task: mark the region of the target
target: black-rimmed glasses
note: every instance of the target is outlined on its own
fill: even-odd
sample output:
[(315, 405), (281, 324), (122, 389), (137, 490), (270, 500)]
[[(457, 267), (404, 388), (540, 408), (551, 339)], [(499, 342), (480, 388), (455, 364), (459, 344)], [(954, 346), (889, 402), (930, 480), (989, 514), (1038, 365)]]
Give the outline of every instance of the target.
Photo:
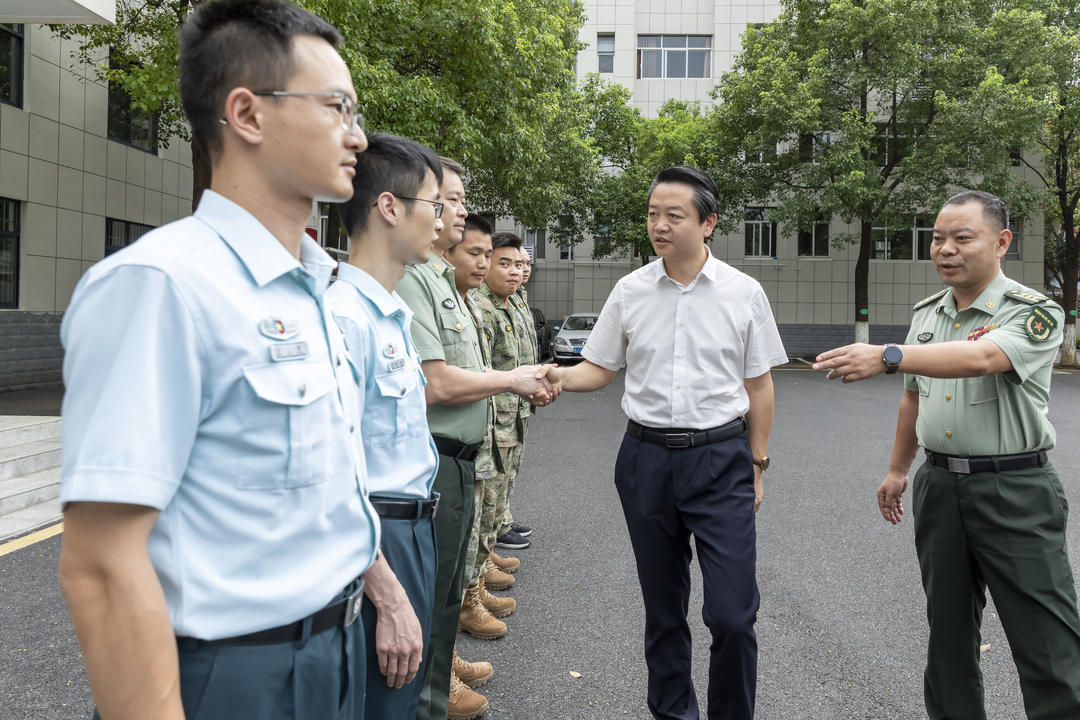
[(260, 96), (283, 97), (312, 97), (335, 98), (340, 100), (340, 110), (342, 126), (347, 133), (355, 128), (364, 130), (364, 118), (362, 112), (356, 107), (352, 98), (343, 92), (313, 92), (291, 91), (263, 90), (261, 91), (252, 91), (254, 95)]
[(444, 208), (444, 203), (423, 198), (398, 195), (393, 195), (398, 198), (405, 200), (417, 200), (429, 203), (433, 205), (435, 209), (435, 217), (440, 219)]

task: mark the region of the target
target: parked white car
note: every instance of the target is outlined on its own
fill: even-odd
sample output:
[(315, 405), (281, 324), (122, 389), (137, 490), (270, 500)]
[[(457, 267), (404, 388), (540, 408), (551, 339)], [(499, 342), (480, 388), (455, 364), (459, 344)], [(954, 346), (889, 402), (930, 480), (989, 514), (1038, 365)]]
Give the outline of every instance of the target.
[(598, 314), (592, 313), (576, 313), (568, 316), (559, 328), (553, 343), (553, 350), (556, 360), (561, 361), (580, 359), (580, 355), (592, 330), (598, 320)]

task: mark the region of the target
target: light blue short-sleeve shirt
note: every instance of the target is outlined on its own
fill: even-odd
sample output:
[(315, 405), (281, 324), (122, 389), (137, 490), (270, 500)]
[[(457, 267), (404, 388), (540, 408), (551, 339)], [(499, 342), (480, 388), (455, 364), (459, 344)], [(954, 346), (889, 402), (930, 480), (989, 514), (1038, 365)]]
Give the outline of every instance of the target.
[(60, 331), (65, 349), (61, 502), (88, 501), (145, 505), (162, 511), (148, 541), (148, 552), (163, 588), (175, 633), (209, 640), (249, 633), (293, 622), (324, 606), (373, 563), (379, 540), (379, 520), (366, 498), (363, 450), (357, 424), (359, 400), (343, 339), (322, 298), (335, 264), (310, 238), (303, 238), (300, 263), (249, 213), (218, 194), (206, 190), (195, 215), (167, 225), (92, 267), (78, 284)]
[(390, 293), (366, 271), (343, 262), (338, 268), (338, 280), (327, 292), (327, 301), (338, 324), (344, 334), (351, 358), (357, 363), (358, 379), (363, 392), (361, 429), (367, 466), (367, 483), (370, 494), (408, 499), (428, 499), (437, 469), (437, 451), (426, 419), (425, 380), (420, 367), (420, 358), (410, 335), (412, 312), (396, 293)]

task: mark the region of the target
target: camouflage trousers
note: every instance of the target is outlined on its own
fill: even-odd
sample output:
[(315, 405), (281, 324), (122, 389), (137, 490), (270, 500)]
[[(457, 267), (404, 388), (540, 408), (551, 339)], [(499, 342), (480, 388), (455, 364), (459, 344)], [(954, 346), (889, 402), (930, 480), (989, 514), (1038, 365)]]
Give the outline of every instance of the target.
[(483, 480), (478, 476), (476, 482), (477, 493), (476, 498), (477, 509), (474, 514), (474, 526), (471, 546), (476, 549), (470, 575), (467, 579), (469, 585), (475, 585), (483, 571), (483, 567), (490, 553), (494, 548), (507, 507), (508, 492), (521, 461), (523, 446), (518, 445), (509, 448), (495, 447), (497, 472), (489, 478)]
[(523, 459), (524, 441), (514, 449), (522, 450), (516, 454), (508, 473), (506, 495), (505, 510), (501, 517), (501, 522), (495, 536), (500, 536), (510, 530), (513, 519), (510, 507), (510, 501), (513, 493), (514, 483), (519, 472)]

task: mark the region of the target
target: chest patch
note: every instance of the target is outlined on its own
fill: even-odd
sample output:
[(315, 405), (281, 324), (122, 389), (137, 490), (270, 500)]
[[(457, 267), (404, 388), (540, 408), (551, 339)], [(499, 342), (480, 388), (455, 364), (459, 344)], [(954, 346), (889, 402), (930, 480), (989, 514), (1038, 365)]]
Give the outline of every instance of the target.
[(391, 361), (387, 364), (388, 370), (390, 372), (395, 372), (405, 368), (406, 364), (406, 359), (402, 357), (403, 358), (398, 358)]
[(1048, 339), (1056, 326), (1056, 322), (1049, 313), (1039, 307), (1033, 306), (1025, 321), (1025, 329), (1030, 338), (1037, 342), (1042, 342)]
[(300, 330), (298, 321), (295, 319), (284, 319), (271, 316), (260, 320), (258, 328), (260, 333), (269, 338), (276, 340), (282, 341), (290, 339), (296, 336)]
[(968, 340), (973, 341), (977, 340), (987, 333), (997, 328), (996, 324), (992, 323), (979, 328), (969, 333)]
[(921, 343), (925, 343), (930, 341), (933, 337), (933, 332), (924, 332), (917, 335), (917, 340)]
[(388, 343), (382, 350), (383, 356), (389, 358), (395, 358), (399, 353), (399, 349), (396, 345), (392, 343)]
[(454, 300), (447, 298), (442, 301), (442, 306), (447, 309), (452, 309), (456, 306)]

